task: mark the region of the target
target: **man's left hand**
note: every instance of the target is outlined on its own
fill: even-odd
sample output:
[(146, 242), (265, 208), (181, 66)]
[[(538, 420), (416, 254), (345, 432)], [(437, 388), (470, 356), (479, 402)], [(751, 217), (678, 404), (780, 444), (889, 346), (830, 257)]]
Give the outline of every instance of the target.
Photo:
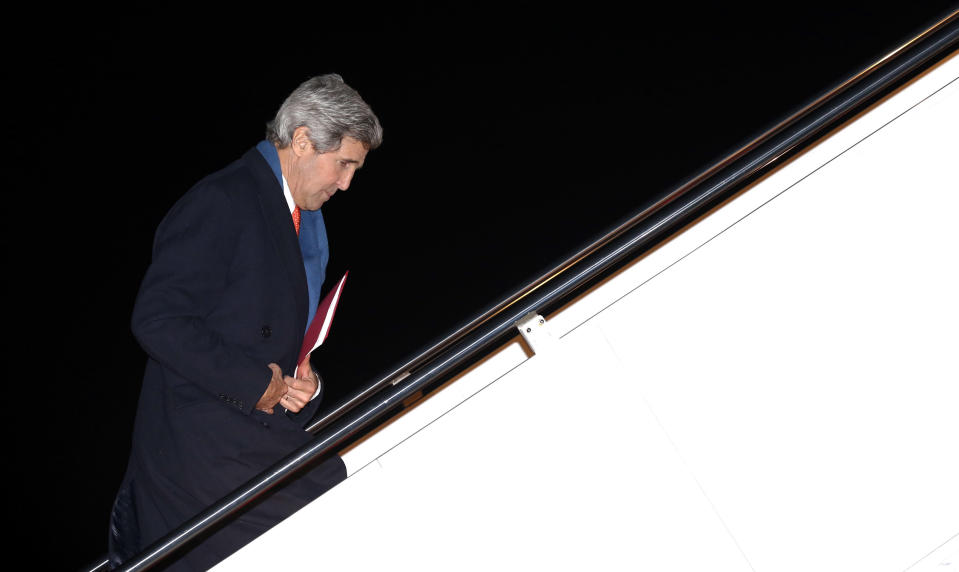
[(286, 395), (282, 398), (281, 403), (287, 410), (297, 413), (310, 402), (317, 390), (319, 382), (318, 375), (312, 370), (308, 355), (297, 368), (300, 377), (296, 378), (289, 376), (285, 376), (284, 381), (288, 387)]

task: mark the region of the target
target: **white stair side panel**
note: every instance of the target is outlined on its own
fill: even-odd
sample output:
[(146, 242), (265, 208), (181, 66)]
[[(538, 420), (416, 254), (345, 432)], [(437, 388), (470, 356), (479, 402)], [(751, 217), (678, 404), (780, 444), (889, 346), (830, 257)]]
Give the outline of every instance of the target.
[(648, 401), (757, 570), (904, 570), (959, 531), (959, 297), (959, 170), (959, 82), (954, 82), (707, 244), (595, 319), (635, 374)]
[(382, 567), (423, 570), (617, 569), (622, 566), (661, 570), (750, 570), (744, 559), (636, 392), (634, 380), (626, 379), (604, 340), (586, 327), (563, 343), (560, 356), (545, 360), (534, 357), (389, 452), (219, 566), (218, 571), (297, 562), (296, 555), (285, 561), (273, 549), (279, 543), (292, 546), (311, 545), (323, 554), (323, 565), (335, 569), (367, 570)]

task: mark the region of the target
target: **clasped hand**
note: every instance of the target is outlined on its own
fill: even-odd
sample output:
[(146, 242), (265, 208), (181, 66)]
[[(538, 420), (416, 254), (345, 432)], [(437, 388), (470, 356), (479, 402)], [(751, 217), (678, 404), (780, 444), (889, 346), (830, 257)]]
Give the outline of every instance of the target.
[(278, 403), (286, 409), (295, 413), (298, 412), (310, 402), (316, 392), (319, 382), (317, 375), (312, 369), (309, 362), (309, 354), (298, 367), (300, 374), (298, 378), (284, 375), (280, 367), (275, 363), (270, 363), (268, 366), (272, 372), (270, 383), (263, 395), (256, 405), (256, 409), (273, 415), (273, 409)]

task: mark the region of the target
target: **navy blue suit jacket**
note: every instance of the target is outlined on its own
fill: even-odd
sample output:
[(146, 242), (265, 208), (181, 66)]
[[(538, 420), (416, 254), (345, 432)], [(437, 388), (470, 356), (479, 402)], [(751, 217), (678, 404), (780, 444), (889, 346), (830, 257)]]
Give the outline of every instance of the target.
[[(118, 561), (152, 543), (310, 439), (303, 428), (316, 411), (320, 396), (298, 414), (287, 413), (277, 404), (272, 416), (254, 409), (272, 378), (268, 363), (278, 363), (286, 375), (293, 375), (309, 312), (307, 284), (299, 243), (280, 183), (261, 154), (253, 148), (239, 160), (200, 181), (174, 205), (157, 230), (151, 263), (138, 294), (132, 318), (133, 333), (149, 357), (137, 410), (130, 464), (114, 510), (111, 552)], [(274, 495), (279, 506), (240, 516), (240, 535), (215, 550), (199, 567), (210, 565), (335, 484), (346, 475), (337, 456), (320, 468), (317, 482), (305, 483), (286, 500)], [(228, 529), (220, 537), (233, 535)]]

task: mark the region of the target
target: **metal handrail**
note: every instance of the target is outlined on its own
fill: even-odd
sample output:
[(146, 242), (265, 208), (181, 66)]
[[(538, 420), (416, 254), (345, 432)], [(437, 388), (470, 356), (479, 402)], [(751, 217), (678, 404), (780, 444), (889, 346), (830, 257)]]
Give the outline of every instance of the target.
[[(343, 401), (311, 423), (306, 429), (315, 433), (388, 385), (394, 384), (414, 370), (431, 361), (457, 341), (499, 316), (524, 299), (623, 234), (662, 210), (695, 187), (712, 178), (749, 154), (754, 153), (801, 120), (818, 111), (822, 111), (821, 120), (834, 126), (838, 114), (848, 118), (848, 106), (838, 106), (836, 99), (876, 75), (880, 69), (893, 67), (890, 82), (870, 82), (865, 93), (861, 90), (855, 93), (856, 109), (865, 100), (872, 99), (880, 91), (887, 91), (889, 84), (899, 82), (916, 67), (911, 59), (896, 66), (895, 62), (901, 61), (905, 53), (915, 49), (918, 44), (933, 34), (942, 34), (956, 40), (945, 30), (956, 23), (957, 10), (861, 71), (795, 112), (750, 142), (732, 153), (626, 221), (509, 297), (477, 316), (430, 347), (390, 370), (364, 389)], [(756, 168), (755, 161), (748, 162), (747, 168), (759, 169), (770, 166), (784, 158), (786, 153), (797, 151), (796, 145), (809, 142), (808, 133), (803, 133), (801, 141), (777, 155), (764, 154), (767, 163)], [(829, 127), (821, 122), (809, 128)], [(941, 54), (937, 45), (932, 49), (937, 50), (931, 57)], [(925, 60), (915, 65), (929, 64), (931, 60)], [(745, 178), (736, 173), (736, 181)], [(833, 107), (824, 110), (831, 102)]]
[[(392, 370), (308, 427), (318, 435), (315, 439), (267, 469), (121, 567), (124, 572), (144, 570), (262, 494), (311, 461), (334, 451), (335, 447), (387, 418), (405, 399), (493, 349), (512, 336), (515, 322), (534, 310), (544, 315), (589, 288), (607, 273), (654, 247), (770, 169), (774, 168), (923, 69), (944, 57), (959, 44), (959, 9), (817, 99), (623, 223), (587, 247), (407, 362)], [(93, 570), (105, 570), (104, 563)]]

